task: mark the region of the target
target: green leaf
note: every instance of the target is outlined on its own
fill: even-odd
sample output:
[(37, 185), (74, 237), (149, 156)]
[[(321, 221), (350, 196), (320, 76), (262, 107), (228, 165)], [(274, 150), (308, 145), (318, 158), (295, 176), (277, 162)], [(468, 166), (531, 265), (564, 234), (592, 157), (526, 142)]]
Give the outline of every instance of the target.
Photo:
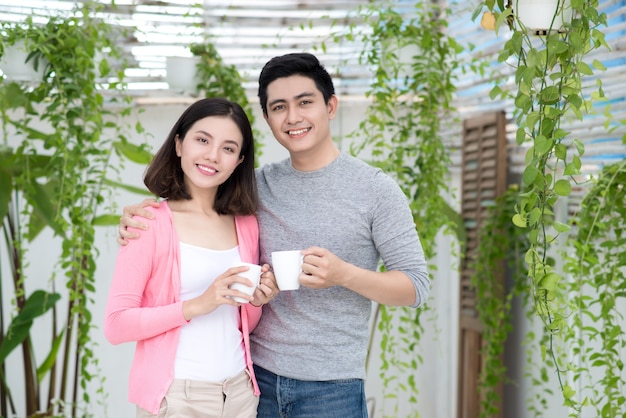
[(60, 347), (63, 340), (64, 330), (54, 338), (52, 344), (49, 354), (41, 365), (37, 370), (37, 380), (41, 383), (44, 377), (55, 364), (57, 355)]
[(558, 159), (563, 160), (565, 160), (567, 155), (567, 148), (564, 144), (560, 143), (559, 143), (554, 146), (555, 151), (555, 155)]
[(32, 182), (31, 187), (35, 190), (29, 194), (29, 202), (33, 207), (33, 217), (31, 218), (30, 237), (31, 241), (41, 231), (42, 227), (46, 225), (52, 228), (56, 235), (60, 236), (64, 236), (65, 232), (57, 221), (56, 218), (58, 214), (55, 202), (58, 200), (54, 198), (52, 190), (58, 182), (55, 178), (43, 186), (36, 182)]
[(554, 273), (548, 273), (539, 280), (539, 287), (548, 291), (552, 292), (556, 290), (558, 285), (562, 278), (560, 274)]
[(563, 388), (563, 395), (565, 399), (571, 399), (575, 396), (576, 392), (571, 386), (567, 385), (566, 384)]
[(93, 221), (93, 225), (96, 226), (111, 226), (118, 225), (120, 221), (120, 217), (119, 215), (111, 214), (106, 214), (104, 215), (96, 216)]
[(541, 216), (542, 213), (540, 208), (537, 207), (532, 209), (528, 215), (528, 219), (527, 223), (532, 226), (533, 225), (534, 225), (540, 220)]
[(489, 97), (493, 100), (495, 99), (502, 94), (502, 89), (497, 85), (495, 85), (491, 90), (489, 94)]
[(0, 97), (4, 99), (2, 103), (4, 108), (7, 109), (24, 107), (28, 107), (28, 98), (27, 96), (18, 83), (12, 82), (1, 88), (5, 91), (0, 92)]
[(27, 299), (21, 312), (13, 318), (7, 329), (7, 332), (0, 346), (0, 364), (4, 362), (8, 355), (27, 338), (34, 319), (46, 313), (61, 297), (59, 293), (51, 293), (41, 290), (36, 290)]
[(560, 92), (557, 86), (549, 86), (541, 91), (540, 98), (540, 103), (548, 105), (557, 103), (560, 99)]
[(579, 139), (574, 139), (573, 141), (573, 145), (576, 147), (577, 151), (580, 156), (584, 155), (585, 147), (583, 142)]
[(546, 138), (544, 135), (539, 135), (534, 141), (535, 149), (538, 155), (542, 156), (548, 153), (552, 150), (554, 143), (555, 142), (551, 139)]
[(527, 115), (526, 120), (527, 126), (528, 124), (529, 129), (533, 129), (539, 120), (541, 116), (539, 112), (532, 112)]
[(516, 134), (516, 143), (519, 145), (523, 144), (526, 139), (526, 134), (524, 128), (521, 128), (521, 127), (517, 129)]
[(526, 228), (527, 224), (526, 220), (523, 216), (519, 214), (515, 214), (512, 219), (512, 222), (518, 227), (522, 228)]
[(594, 59), (592, 63), (592, 64), (595, 69), (602, 70), (602, 71), (606, 70), (606, 66), (600, 61), (596, 59)]
[(580, 170), (576, 165), (574, 162), (566, 164), (563, 174), (566, 175), (570, 176), (571, 175), (575, 175), (580, 174)]
[(555, 184), (554, 191), (560, 196), (569, 196), (571, 192), (572, 187), (570, 182), (569, 181), (564, 179), (559, 179)]
[(2, 169), (0, 172), (0, 220), (3, 220), (8, 212), (9, 204), (11, 199), (12, 187), (11, 175), (7, 171)]
[(136, 194), (148, 196), (153, 197), (154, 195), (148, 190), (147, 189), (134, 186), (125, 184), (110, 180), (105, 180), (105, 184), (131, 192)]
[(124, 141), (116, 141), (114, 144), (115, 149), (122, 155), (131, 161), (140, 164), (148, 164), (152, 159), (153, 155), (147, 150), (145, 145), (137, 145)]
[(571, 229), (569, 225), (556, 221), (554, 223), (554, 227), (556, 231), (560, 233), (567, 232)]
[(580, 73), (584, 75), (593, 75), (593, 71), (586, 63), (581, 61), (577, 64), (577, 68)]
[(524, 186), (528, 186), (532, 184), (538, 176), (539, 174), (539, 170), (534, 166), (529, 165), (525, 169), (522, 178)]

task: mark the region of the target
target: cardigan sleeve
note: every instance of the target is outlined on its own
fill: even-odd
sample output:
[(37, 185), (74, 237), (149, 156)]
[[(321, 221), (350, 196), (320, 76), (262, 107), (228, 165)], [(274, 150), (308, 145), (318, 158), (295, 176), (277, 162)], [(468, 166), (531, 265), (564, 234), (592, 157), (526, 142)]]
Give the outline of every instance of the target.
[[(260, 260), (259, 251), (259, 235), (258, 222), (256, 216), (242, 216), (236, 218), (238, 239), (242, 261), (258, 264)], [(250, 304), (242, 304), (241, 308), (247, 310), (248, 326), (250, 332), (255, 329), (261, 317), (262, 307), (256, 307)]]
[[(147, 231), (140, 231), (141, 237), (120, 248), (118, 254), (106, 307), (104, 326), (105, 337), (113, 344), (147, 339), (161, 334), (187, 323), (182, 312), (182, 302), (176, 296), (171, 285), (172, 270), (176, 265), (177, 254), (172, 254), (173, 250), (165, 228), (160, 227), (162, 220), (156, 222), (146, 221), (151, 225)], [(154, 214), (163, 218), (164, 214), (161, 210)]]

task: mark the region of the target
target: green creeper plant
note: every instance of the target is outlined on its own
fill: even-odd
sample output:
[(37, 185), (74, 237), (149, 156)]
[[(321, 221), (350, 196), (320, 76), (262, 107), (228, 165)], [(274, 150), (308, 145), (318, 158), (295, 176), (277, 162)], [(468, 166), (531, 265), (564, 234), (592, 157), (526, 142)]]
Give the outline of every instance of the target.
[[(41, 24), (31, 17), (24, 22), (0, 22), (0, 55), (16, 42), (24, 42), (28, 55), (28, 61), (45, 70), (42, 79), (29, 83), (20, 83), (0, 78), (0, 112), (3, 136), (0, 146), (0, 215), (11, 279), (2, 281), (0, 296), (7, 301), (11, 292), (14, 305), (10, 321), (0, 314), (2, 329), (0, 333), (0, 416), (77, 416), (95, 402), (85, 389), (89, 383), (98, 379), (98, 360), (94, 355), (91, 333), (94, 327), (90, 307), (96, 287), (94, 276), (98, 252), (94, 245), (94, 227), (101, 222), (97, 211), (109, 201), (111, 186), (106, 176), (115, 170), (109, 163), (114, 152), (139, 158), (143, 150), (127, 141), (125, 118), (130, 115), (130, 98), (124, 94), (123, 69), (113, 70), (107, 58), (119, 57), (110, 25), (95, 17), (104, 5), (86, 1), (65, 16), (52, 16)], [(54, 265), (49, 266), (50, 275), (45, 288), (33, 290), (33, 279), (27, 277), (29, 263), (36, 259), (29, 249), (34, 240), (47, 228), (52, 230), (59, 255)], [(24, 409), (15, 405), (12, 394), (17, 388), (8, 386), (4, 375), (6, 359), (17, 348), (21, 348), (25, 401)], [(51, 337), (44, 360), (36, 359), (31, 327), (37, 322), (46, 322)], [(117, 102), (115, 112), (108, 111), (112, 102)]]

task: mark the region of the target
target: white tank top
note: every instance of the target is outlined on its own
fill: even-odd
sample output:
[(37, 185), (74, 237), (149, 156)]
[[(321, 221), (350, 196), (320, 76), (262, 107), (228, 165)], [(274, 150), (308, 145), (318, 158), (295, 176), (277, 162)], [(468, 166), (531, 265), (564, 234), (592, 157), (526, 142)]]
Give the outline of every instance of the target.
[[(219, 382), (236, 375), (245, 368), (243, 337), (239, 329), (240, 317), (239, 308), (228, 305), (220, 305), (217, 309), (206, 315), (195, 317), (187, 324), (181, 327), (180, 336), (175, 362), (175, 378), (215, 382)], [(240, 261), (238, 246), (229, 250), (213, 250), (180, 242), (181, 264), (181, 300), (188, 300), (200, 295), (212, 284), (216, 277), (223, 273), (235, 263)]]

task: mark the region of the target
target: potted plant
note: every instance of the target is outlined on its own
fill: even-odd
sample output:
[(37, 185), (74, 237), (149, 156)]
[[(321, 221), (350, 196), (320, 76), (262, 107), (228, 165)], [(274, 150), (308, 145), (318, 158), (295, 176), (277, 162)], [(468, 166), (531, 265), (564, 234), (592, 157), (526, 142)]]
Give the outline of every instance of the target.
[[(0, 215), (7, 253), (1, 257), (10, 264), (10, 278), (2, 278), (0, 291), (3, 306), (15, 306), (10, 316), (0, 311), (0, 415), (5, 416), (77, 416), (92, 403), (86, 391), (80, 393), (97, 375), (97, 360), (94, 356), (90, 334), (92, 329), (90, 305), (97, 287), (94, 278), (97, 250), (93, 245), (95, 225), (99, 222), (98, 213), (111, 191), (107, 177), (112, 169), (108, 162), (115, 151), (128, 151), (141, 154), (141, 149), (127, 142), (125, 117), (129, 115), (128, 100), (123, 93), (123, 69), (113, 75), (107, 59), (96, 59), (98, 51), (113, 57), (120, 54), (111, 40), (111, 26), (94, 17), (102, 6), (87, 1), (65, 16), (52, 16), (43, 25), (30, 18), (23, 22), (0, 22), (0, 55), (10, 46), (24, 41), (29, 58), (44, 70), (38, 82), (25, 84), (4, 78), (0, 80), (0, 110), (3, 137), (0, 150)], [(44, 229), (51, 230), (55, 244), (47, 247), (58, 256), (49, 268), (50, 276), (38, 281), (29, 276), (28, 264), (37, 262), (38, 255), (28, 252), (32, 244)], [(25, 401), (23, 409), (14, 403), (13, 393), (19, 388), (7, 385), (5, 373), (7, 360), (21, 348)], [(49, 334), (49, 345), (33, 344), (35, 327)], [(121, 103), (114, 113), (108, 110), (107, 100)]]
[(516, 23), (526, 30), (538, 34), (543, 34), (554, 30), (562, 32), (565, 30), (565, 25), (571, 22), (572, 15), (571, 2), (568, 0), (565, 1), (561, 0), (515, 0), (513, 10), (513, 15), (517, 17)]
[(197, 94), (197, 87), (200, 82), (198, 75), (198, 65), (200, 62), (200, 57), (196, 56), (168, 56), (166, 59), (166, 80), (170, 88), (176, 91), (184, 93)]
[(26, 40), (21, 39), (12, 44), (5, 44), (0, 61), (0, 69), (8, 81), (9, 80), (31, 82), (36, 82), (43, 79), (44, 71), (47, 64), (45, 61), (40, 63), (38, 60), (32, 60), (28, 52), (28, 48), (26, 44)]

